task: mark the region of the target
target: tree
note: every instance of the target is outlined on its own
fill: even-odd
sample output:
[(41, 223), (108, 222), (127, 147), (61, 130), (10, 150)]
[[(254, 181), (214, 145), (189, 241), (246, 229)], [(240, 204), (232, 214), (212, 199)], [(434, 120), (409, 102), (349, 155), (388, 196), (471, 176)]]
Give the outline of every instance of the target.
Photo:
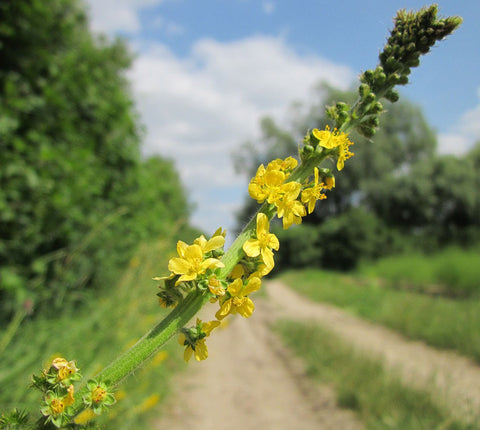
[(86, 287), (98, 287), (112, 280), (111, 274), (126, 261), (139, 239), (165, 231), (166, 227), (159, 221), (151, 222), (155, 211), (168, 212), (165, 223), (188, 215), (186, 199), (172, 164), (158, 159), (142, 163), (139, 149), (141, 132), (125, 73), (131, 63), (131, 56), (122, 40), (110, 41), (90, 34), (83, 6), (76, 0), (5, 0), (0, 3), (0, 141), (0, 310), (3, 320), (23, 303), (33, 301), (37, 307), (53, 311), (82, 298)]
[(438, 155), (422, 163), (417, 162), (405, 175), (389, 177), (383, 184), (371, 184), (368, 191), (367, 204), (388, 224), (407, 234), (413, 232), (422, 241), (430, 246), (443, 246), (452, 242), (466, 245), (470, 245), (479, 239), (480, 217), (480, 194), (479, 190), (480, 178), (478, 166), (479, 143), (463, 157), (449, 155)]

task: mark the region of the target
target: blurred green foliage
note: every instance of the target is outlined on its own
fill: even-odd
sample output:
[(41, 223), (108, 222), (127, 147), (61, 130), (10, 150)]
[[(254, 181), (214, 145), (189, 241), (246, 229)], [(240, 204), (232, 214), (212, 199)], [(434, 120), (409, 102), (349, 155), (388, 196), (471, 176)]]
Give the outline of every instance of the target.
[(479, 248), (466, 250), (456, 247), (448, 247), (438, 252), (426, 255), (415, 252), (383, 258), (373, 262), (365, 262), (359, 266), (359, 272), (373, 278), (379, 278), (389, 283), (393, 288), (414, 291), (432, 295), (440, 295), (452, 298), (480, 298), (480, 252)]
[[(0, 413), (8, 413), (16, 407), (29, 412), (33, 421), (40, 418), (40, 392), (30, 387), (32, 374), (37, 374), (56, 357), (61, 356), (75, 361), (84, 377), (83, 383), (97, 374), (121, 353), (125, 351), (167, 314), (167, 310), (160, 307), (156, 296), (157, 284), (151, 278), (166, 269), (158, 261), (165, 261), (173, 250), (172, 239), (150, 241), (140, 245), (113, 286), (100, 292), (80, 308), (69, 308), (53, 316), (38, 315), (35, 319), (26, 319), (18, 330), (5, 351), (0, 352)], [(151, 422), (159, 415), (159, 407), (171, 391), (171, 375), (186, 368), (182, 350), (175, 341), (170, 341), (141, 369), (136, 372), (134, 377), (128, 378), (116, 392), (118, 402), (106, 413), (94, 419), (104, 429), (126, 430), (155, 428)]]
[[(463, 156), (438, 155), (435, 132), (428, 125), (420, 109), (408, 101), (402, 100), (389, 106), (381, 118), (381, 126), (373, 139), (369, 140), (353, 132), (350, 136), (355, 145), (350, 148), (356, 154), (346, 162), (345, 168), (336, 178), (336, 187), (327, 193), (328, 198), (319, 202), (314, 213), (305, 218), (302, 225), (290, 232), (279, 229), (276, 232), (281, 244), (278, 254), (282, 269), (293, 267), (318, 266), (345, 270), (353, 268), (363, 259), (374, 259), (380, 256), (414, 249), (428, 252), (453, 243), (464, 246), (472, 246), (480, 240), (480, 142)], [(291, 123), (282, 128), (269, 118), (261, 120), (261, 139), (257, 145), (246, 141), (235, 154), (236, 169), (252, 177), (259, 164), (294, 154), (306, 130), (323, 127), (329, 122), (323, 110), (325, 105), (331, 105), (338, 101), (353, 103), (357, 93), (350, 91), (341, 91), (321, 84), (307, 106), (298, 105), (293, 112)], [(239, 221), (247, 218), (258, 205), (249, 197), (238, 217)], [(307, 238), (315, 242), (315, 246), (306, 243)]]
[(0, 5), (0, 164), (0, 325), (23, 307), (53, 313), (70, 304), (84, 300), (85, 291), (109, 286), (140, 240), (165, 234), (175, 223), (178, 229), (185, 223), (189, 210), (184, 191), (171, 161), (159, 158), (141, 159), (139, 146), (142, 133), (125, 76), (133, 58), (121, 40), (108, 40), (90, 33), (82, 3), (76, 0), (4, 0)]

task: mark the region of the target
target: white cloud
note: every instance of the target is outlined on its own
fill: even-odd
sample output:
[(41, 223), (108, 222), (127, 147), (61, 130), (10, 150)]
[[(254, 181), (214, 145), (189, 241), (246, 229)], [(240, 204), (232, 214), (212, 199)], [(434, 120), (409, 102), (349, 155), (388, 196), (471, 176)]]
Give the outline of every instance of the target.
[(258, 36), (232, 42), (224, 43), (209, 39), (198, 40), (187, 57), (178, 58), (166, 47), (160, 44), (151, 47), (149, 51), (139, 54), (130, 73), (130, 77), (141, 118), (148, 130), (144, 145), (144, 154), (157, 153), (171, 157), (175, 160), (184, 182), (198, 208), (192, 221), (208, 231), (213, 231), (220, 225), (229, 228), (234, 223), (231, 208), (242, 204), (246, 180), (234, 174), (230, 155), (237, 144), (256, 135), (260, 117), (267, 114), (281, 120), (292, 100), (306, 100), (310, 90), (320, 79), (345, 89), (355, 77), (350, 69), (315, 56), (301, 56), (290, 49), (281, 38)]
[(85, 0), (89, 10), (91, 28), (95, 31), (109, 33), (113, 33), (117, 31), (121, 31), (132, 34), (138, 32), (141, 26), (140, 22), (139, 13), (141, 9), (154, 6), (161, 3), (166, 0)]
[[(465, 112), (461, 117), (456, 126), (448, 133), (439, 135), (439, 151), (442, 153), (447, 153), (459, 155), (463, 154), (469, 150), (474, 143), (480, 141), (480, 101), (479, 99), (479, 104), (474, 108)], [(480, 87), (477, 92), (480, 99)]]
[(466, 153), (471, 146), (472, 143), (470, 139), (463, 135), (459, 133), (440, 133), (438, 136), (438, 147), (439, 153), (444, 154), (461, 155)]

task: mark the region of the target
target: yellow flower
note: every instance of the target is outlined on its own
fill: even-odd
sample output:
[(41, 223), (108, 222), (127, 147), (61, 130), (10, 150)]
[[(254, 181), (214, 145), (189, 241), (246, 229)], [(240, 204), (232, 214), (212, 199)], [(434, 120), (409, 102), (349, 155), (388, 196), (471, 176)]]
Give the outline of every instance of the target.
[(274, 160), (268, 164), (266, 169), (263, 164), (258, 167), (255, 177), (250, 182), (248, 189), (249, 195), (259, 203), (263, 203), (266, 199), (269, 203), (273, 203), (278, 199), (281, 188), (290, 173), (298, 164), (297, 160), (292, 157), (287, 157), (285, 160), (279, 159)]
[(312, 130), (314, 137), (319, 140), (319, 145), (327, 149), (333, 149), (338, 148), (338, 152), (337, 169), (342, 170), (344, 166), (344, 161), (354, 155), (353, 153), (349, 151), (349, 146), (353, 144), (353, 142), (349, 141), (347, 134), (342, 132), (338, 133), (336, 129), (331, 132), (328, 124), (324, 130), (320, 130), (316, 129)]
[(77, 372), (78, 368), (77, 369), (74, 361), (68, 362), (66, 359), (59, 357), (53, 360), (52, 366), (58, 370), (58, 375), (57, 377), (60, 382), (68, 378)]
[(72, 384), (68, 387), (67, 391), (67, 395), (64, 397), (63, 402), (65, 407), (72, 405), (75, 401), (74, 396), (74, 387)]
[(177, 249), (180, 256), (169, 260), (168, 269), (176, 275), (181, 275), (176, 282), (177, 286), (180, 282), (195, 280), (199, 276), (205, 273), (207, 269), (224, 267), (223, 263), (214, 258), (208, 258), (204, 259), (204, 255), (201, 245), (195, 244), (185, 247), (179, 242)]
[(275, 199), (281, 186), (284, 182), (286, 177), (285, 173), (279, 170), (265, 170), (262, 165), (257, 172), (257, 174), (251, 181), (248, 188), (249, 193), (252, 198), (256, 199), (259, 204), (266, 200), (270, 203)]
[(220, 234), (221, 235), (215, 235), (210, 239), (207, 241), (205, 237), (202, 235), (198, 238), (194, 240), (194, 244), (196, 244), (200, 246), (204, 254), (222, 247), (223, 246), (225, 242), (225, 238), (224, 236)]
[(213, 275), (208, 278), (208, 288), (211, 294), (213, 294), (216, 296), (221, 296), (225, 295), (225, 290), (222, 284), (218, 278), (214, 275)]
[(228, 276), (228, 278), (232, 279), (232, 280), (243, 277), (245, 273), (245, 270), (242, 264), (237, 264)]
[(53, 398), (51, 401), (50, 405), (51, 413), (54, 415), (58, 415), (62, 413), (63, 413), (65, 406), (64, 402), (61, 399), (57, 398)]
[(314, 182), (312, 186), (303, 190), (301, 196), (302, 203), (308, 204), (308, 213), (312, 213), (314, 209), (317, 200), (325, 199), (326, 195), (322, 191), (324, 187), (324, 184), (318, 182), (319, 176), (318, 168), (316, 166), (314, 169)]
[(349, 151), (349, 145), (350, 145), (354, 144), (347, 139), (346, 138), (345, 142), (340, 145), (339, 150), (339, 156), (337, 162), (337, 168), (339, 171), (343, 169), (344, 165), (344, 161), (348, 159), (354, 155), (354, 153)]
[(245, 286), (241, 279), (237, 279), (230, 284), (227, 290), (229, 298), (223, 302), (220, 308), (215, 315), (218, 320), (225, 318), (228, 314), (239, 314), (243, 317), (247, 318), (251, 316), (255, 308), (253, 302), (248, 296), (250, 294), (258, 290), (262, 284), (258, 277), (250, 277)]
[(259, 264), (255, 272), (250, 275), (250, 277), (256, 277), (261, 278), (265, 276), (269, 273), (270, 273), (273, 268), (274, 267), (268, 267), (264, 264), (266, 263), (262, 263), (260, 264)]
[(279, 242), (277, 238), (274, 234), (269, 233), (269, 221), (267, 216), (262, 213), (258, 213), (256, 221), (256, 238), (247, 240), (243, 245), (243, 249), (247, 256), (254, 257), (261, 256), (263, 261), (268, 268), (273, 268), (274, 264), (273, 253), (272, 249), (279, 250)]
[(209, 336), (212, 330), (220, 325), (220, 321), (212, 321), (204, 323), (199, 319), (197, 318), (195, 329), (189, 331), (188, 336), (183, 331), (179, 336), (178, 341), (181, 346), (186, 346), (184, 353), (184, 359), (187, 363), (193, 354), (198, 362), (204, 360), (208, 357), (208, 347), (207, 349), (205, 338)]
[(278, 218), (283, 218), (283, 228), (286, 229), (290, 227), (294, 223), (299, 225), (302, 221), (302, 217), (306, 215), (305, 207), (302, 204), (297, 198), (301, 190), (301, 184), (297, 182), (289, 182), (282, 187), (282, 197), (274, 203), (277, 207), (277, 214)]
[(279, 159), (274, 160), (270, 162), (267, 166), (267, 170), (278, 170), (289, 173), (291, 171), (297, 167), (298, 163), (298, 161), (292, 157), (287, 157), (285, 160)]
[(324, 178), (325, 184), (325, 189), (326, 187), (329, 191), (330, 190), (335, 187), (335, 178), (332, 174), (332, 176), (327, 176)]

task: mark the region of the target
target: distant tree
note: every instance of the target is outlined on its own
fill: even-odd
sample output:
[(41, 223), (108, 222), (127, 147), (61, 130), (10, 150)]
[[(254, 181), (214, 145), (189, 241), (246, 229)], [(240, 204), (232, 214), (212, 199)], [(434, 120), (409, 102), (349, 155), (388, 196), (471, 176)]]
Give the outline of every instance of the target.
[[(167, 230), (162, 223), (187, 217), (188, 210), (178, 177), (171, 164), (157, 159), (142, 163), (139, 149), (141, 133), (125, 73), (130, 66), (132, 57), (122, 41), (95, 37), (90, 33), (82, 2), (75, 0), (1, 0), (0, 6), (0, 314), (3, 321), (23, 303), (34, 301), (36, 308), (56, 311), (65, 305), (82, 299), (86, 287), (99, 287), (111, 280), (116, 268), (121, 267), (140, 238)], [(155, 221), (154, 211), (162, 212)]]
[(431, 246), (441, 246), (453, 242), (467, 245), (480, 239), (477, 232), (480, 228), (480, 172), (478, 168), (480, 144), (477, 144), (469, 153), (461, 157), (450, 155), (437, 156), (425, 162), (415, 164), (405, 175), (390, 177), (381, 184), (370, 184), (367, 201), (371, 208), (388, 224), (407, 234), (412, 232)]

